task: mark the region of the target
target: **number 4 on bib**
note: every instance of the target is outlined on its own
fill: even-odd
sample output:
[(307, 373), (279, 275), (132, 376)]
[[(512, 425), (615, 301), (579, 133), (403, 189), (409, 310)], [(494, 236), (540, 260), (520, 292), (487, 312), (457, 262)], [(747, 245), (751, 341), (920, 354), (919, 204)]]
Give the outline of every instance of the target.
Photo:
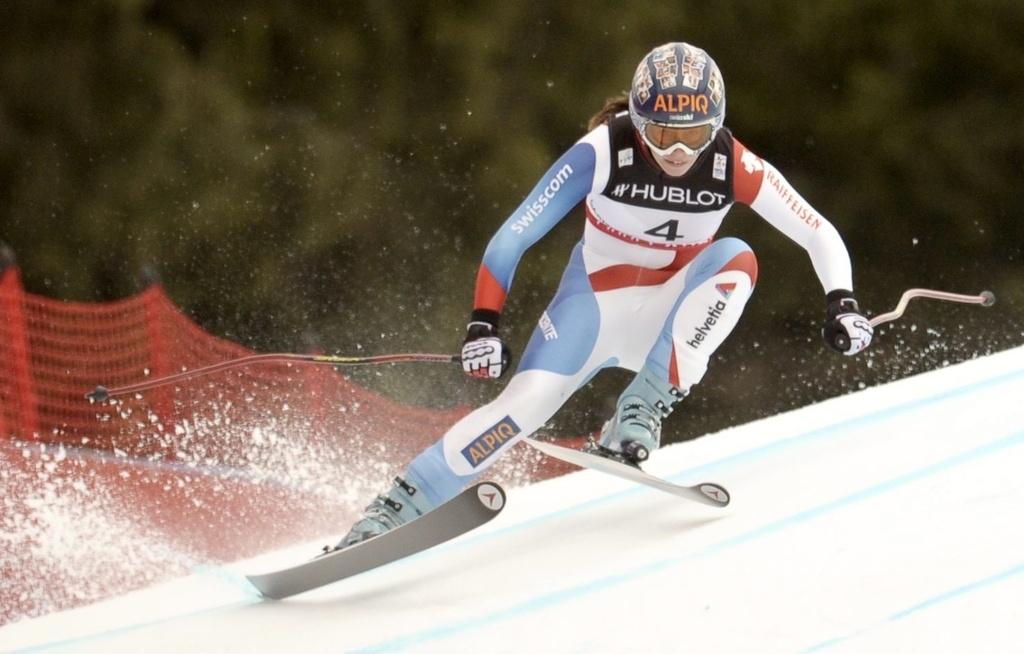
[(667, 241), (674, 241), (680, 238), (682, 236), (678, 233), (679, 221), (677, 220), (670, 220), (643, 233), (659, 237)]

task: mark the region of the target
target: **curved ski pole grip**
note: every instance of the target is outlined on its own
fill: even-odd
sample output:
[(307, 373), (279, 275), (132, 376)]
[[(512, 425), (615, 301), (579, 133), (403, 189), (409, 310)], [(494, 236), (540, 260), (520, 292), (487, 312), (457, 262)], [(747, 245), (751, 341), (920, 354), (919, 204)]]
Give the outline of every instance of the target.
[(299, 363), (322, 364), (337, 366), (362, 365), (377, 365), (381, 364), (415, 362), (444, 363), (461, 363), (461, 355), (408, 353), (353, 357), (349, 356), (312, 355), (277, 353), (255, 355), (238, 358), (134, 384), (113, 388), (98, 385), (93, 391), (85, 394), (85, 398), (92, 403), (103, 402), (112, 397), (141, 392), (162, 386), (188, 380), (221, 371), (258, 363)]
[(895, 309), (889, 312), (876, 316), (869, 321), (872, 327), (876, 327), (882, 324), (896, 320), (902, 316), (910, 300), (917, 298), (927, 298), (969, 304), (978, 304), (984, 307), (991, 307), (996, 301), (995, 295), (990, 291), (984, 291), (976, 295), (967, 295), (927, 289), (914, 288), (905, 291)]

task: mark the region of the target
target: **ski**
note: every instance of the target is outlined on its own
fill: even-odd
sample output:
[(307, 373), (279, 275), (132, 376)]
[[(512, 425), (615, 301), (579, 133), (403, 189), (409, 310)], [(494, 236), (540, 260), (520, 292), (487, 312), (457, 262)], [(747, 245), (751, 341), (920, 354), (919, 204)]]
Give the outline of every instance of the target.
[(592, 469), (642, 484), (681, 497), (716, 507), (726, 507), (730, 501), (730, 496), (727, 490), (718, 484), (706, 482), (690, 486), (675, 484), (647, 473), (637, 467), (590, 453), (557, 445), (549, 442), (526, 438), (529, 444), (546, 455), (578, 466)]
[(246, 576), (265, 598), (281, 599), (335, 582), (417, 553), (461, 535), (490, 521), (501, 511), (505, 503), (505, 493), (501, 487), (491, 482), (482, 482), (469, 487), (452, 499), (420, 517), (362, 543), (346, 548), (332, 551), (295, 566), (263, 574)]

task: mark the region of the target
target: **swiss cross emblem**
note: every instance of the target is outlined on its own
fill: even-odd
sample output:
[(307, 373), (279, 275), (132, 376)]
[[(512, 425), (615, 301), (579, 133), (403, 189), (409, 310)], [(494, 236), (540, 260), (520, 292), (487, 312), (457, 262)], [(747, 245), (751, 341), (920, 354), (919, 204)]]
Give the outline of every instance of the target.
[(763, 165), (759, 158), (745, 149), (741, 157), (741, 163), (746, 171), (746, 172), (751, 174), (757, 171), (763, 171)]

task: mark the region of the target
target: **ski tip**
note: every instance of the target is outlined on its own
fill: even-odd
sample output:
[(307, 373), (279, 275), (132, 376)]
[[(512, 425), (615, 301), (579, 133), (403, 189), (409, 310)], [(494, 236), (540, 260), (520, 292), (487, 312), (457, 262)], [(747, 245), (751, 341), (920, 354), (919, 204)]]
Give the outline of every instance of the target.
[(283, 599), (290, 595), (287, 593), (280, 593), (269, 579), (270, 575), (246, 575), (245, 578), (255, 591), (255, 595), (264, 600), (271, 600), (275, 601)]
[(716, 506), (725, 507), (730, 503), (731, 498), (727, 490), (718, 484), (708, 483), (702, 483), (698, 488), (702, 494), (713, 502)]
[(496, 513), (500, 512), (504, 507), (506, 500), (506, 495), (504, 490), (498, 485), (492, 482), (484, 482), (476, 485), (477, 496), (483, 507)]

